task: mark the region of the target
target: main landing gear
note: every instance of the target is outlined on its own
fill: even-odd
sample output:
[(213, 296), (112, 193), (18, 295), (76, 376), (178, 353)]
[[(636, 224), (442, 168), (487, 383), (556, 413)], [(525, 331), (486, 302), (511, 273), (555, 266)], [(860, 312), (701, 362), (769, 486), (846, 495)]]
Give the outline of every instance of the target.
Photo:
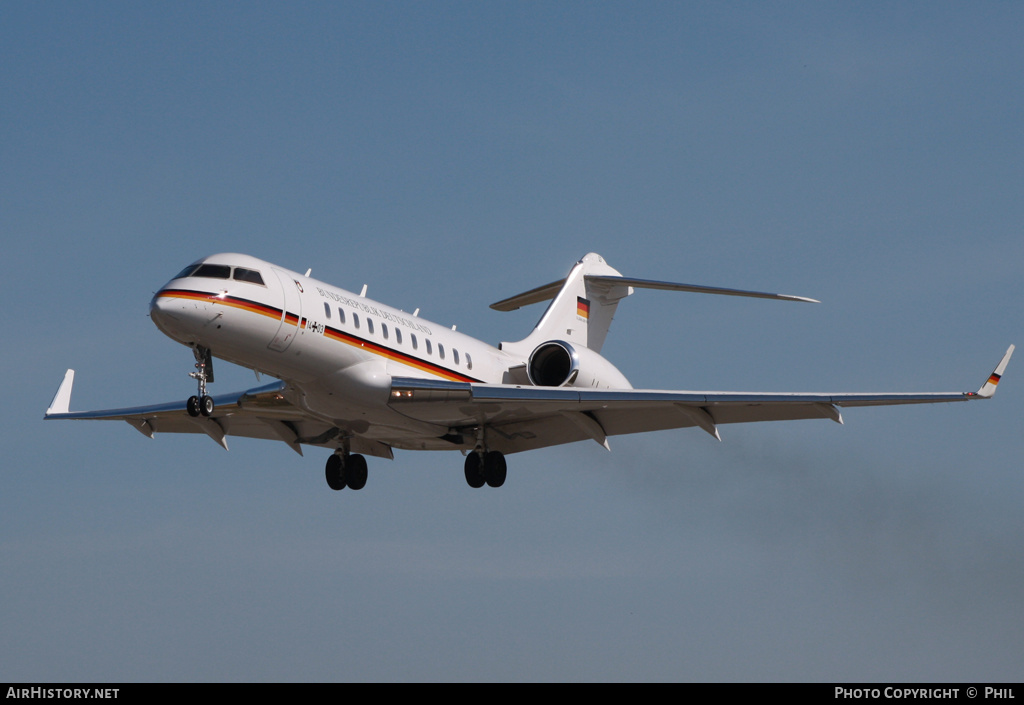
[(486, 451), (480, 449), (470, 452), (465, 459), (465, 478), (471, 488), (480, 488), (485, 484), (495, 488), (500, 487), (504, 484), (507, 473), (507, 465), (503, 454), (498, 451)]
[[(366, 485), (368, 475), (367, 464), (364, 456), (357, 454), (350, 454), (340, 449), (326, 459), (325, 478), (330, 489), (337, 491), (347, 487), (354, 490), (360, 490)], [(497, 488), (504, 484), (507, 473), (507, 466), (503, 453), (496, 451), (485, 451), (478, 449), (469, 453), (465, 460), (465, 475), (467, 483), (474, 488), (480, 488), (486, 485)]]
[(481, 488), (485, 484), (495, 488), (500, 487), (505, 483), (507, 472), (507, 466), (503, 453), (487, 449), (486, 434), (486, 429), (481, 426), (475, 429), (476, 439), (475, 449), (466, 455), (464, 466), (465, 476), (468, 485), (474, 489)]
[(327, 483), (332, 490), (341, 490), (347, 487), (354, 490), (360, 490), (365, 486), (368, 475), (367, 464), (364, 456), (357, 454), (349, 454), (341, 452), (337, 452), (328, 458), (325, 470), (325, 475)]
[(207, 348), (196, 345), (192, 348), (196, 361), (195, 367), (196, 371), (188, 375), (198, 381), (198, 394), (190, 397), (187, 401), (186, 408), (189, 415), (193, 417), (203, 416), (208, 417), (212, 415), (215, 407), (214, 400), (206, 393), (206, 384), (214, 382), (213, 369), (213, 360), (211, 351)]

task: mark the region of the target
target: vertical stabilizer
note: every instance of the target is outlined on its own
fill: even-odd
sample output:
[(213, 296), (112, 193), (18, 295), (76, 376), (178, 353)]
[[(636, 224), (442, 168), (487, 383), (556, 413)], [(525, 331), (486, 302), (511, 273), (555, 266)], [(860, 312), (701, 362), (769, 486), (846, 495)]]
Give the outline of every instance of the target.
[[(589, 253), (578, 262), (563, 281), (539, 288), (549, 291), (560, 284), (560, 288), (531, 334), (525, 339), (516, 343), (502, 343), (505, 349), (532, 349), (543, 341), (560, 340), (584, 347), (600, 353), (620, 299), (633, 293), (630, 286), (603, 281), (589, 281), (586, 277), (621, 277), (620, 273), (608, 265), (601, 256), (595, 253)], [(493, 305), (500, 310), (511, 310), (527, 303), (538, 300), (538, 289)]]

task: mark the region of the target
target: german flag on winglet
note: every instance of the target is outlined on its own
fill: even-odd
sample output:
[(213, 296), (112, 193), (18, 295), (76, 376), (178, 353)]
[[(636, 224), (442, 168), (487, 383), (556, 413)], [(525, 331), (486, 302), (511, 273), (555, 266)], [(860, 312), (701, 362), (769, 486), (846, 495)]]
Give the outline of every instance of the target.
[(577, 299), (577, 315), (585, 319), (589, 319), (589, 314), (590, 304), (589, 300), (583, 298), (578, 296)]
[(988, 398), (994, 394), (1002, 375), (1015, 348), (1015, 345), (1010, 345), (999, 364), (987, 380), (985, 384), (975, 393), (971, 396), (978, 396)]

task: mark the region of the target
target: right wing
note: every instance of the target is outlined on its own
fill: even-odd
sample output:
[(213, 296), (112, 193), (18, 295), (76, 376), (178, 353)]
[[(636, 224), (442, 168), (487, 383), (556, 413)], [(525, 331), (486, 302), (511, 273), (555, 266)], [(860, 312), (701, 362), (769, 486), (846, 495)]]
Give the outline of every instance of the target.
[(720, 440), (718, 428), (721, 424), (800, 419), (823, 418), (843, 423), (838, 407), (874, 406), (967, 401), (991, 397), (1015, 347), (1011, 345), (990, 377), (977, 392), (832, 394), (758, 393), (706, 391), (623, 390), (478, 384), (396, 377), (392, 383), (391, 407), (411, 418), (448, 427), (471, 440), (476, 427), (486, 428), (488, 447), (508, 453), (588, 439), (592, 439), (607, 447), (607, 436), (697, 426)]

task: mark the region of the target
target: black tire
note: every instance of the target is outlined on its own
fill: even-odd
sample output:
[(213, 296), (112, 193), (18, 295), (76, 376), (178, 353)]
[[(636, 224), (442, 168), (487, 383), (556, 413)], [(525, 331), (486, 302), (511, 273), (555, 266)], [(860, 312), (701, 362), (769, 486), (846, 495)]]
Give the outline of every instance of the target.
[(474, 451), (466, 455), (464, 468), (466, 481), (469, 486), (475, 489), (481, 488), (485, 483), (485, 479), (481, 469), (481, 461), (480, 454)]
[(327, 483), (331, 489), (336, 491), (344, 489), (346, 485), (341, 459), (339, 455), (331, 455), (328, 459), (326, 464), (325, 473)]
[(507, 465), (505, 460), (503, 454), (497, 451), (490, 451), (484, 455), (483, 471), (483, 475), (486, 482), (490, 487), (495, 488), (500, 487), (504, 484), (507, 473)]
[(202, 416), (209, 417), (213, 414), (215, 407), (212, 397), (208, 396), (202, 396), (199, 401), (199, 410)]
[(345, 475), (348, 487), (354, 490), (360, 490), (365, 486), (368, 476), (368, 470), (366, 461), (364, 456), (358, 454), (348, 455), (345, 465)]
[(200, 399), (196, 396), (192, 396), (188, 398), (186, 405), (187, 413), (192, 417), (196, 417), (200, 416)]

